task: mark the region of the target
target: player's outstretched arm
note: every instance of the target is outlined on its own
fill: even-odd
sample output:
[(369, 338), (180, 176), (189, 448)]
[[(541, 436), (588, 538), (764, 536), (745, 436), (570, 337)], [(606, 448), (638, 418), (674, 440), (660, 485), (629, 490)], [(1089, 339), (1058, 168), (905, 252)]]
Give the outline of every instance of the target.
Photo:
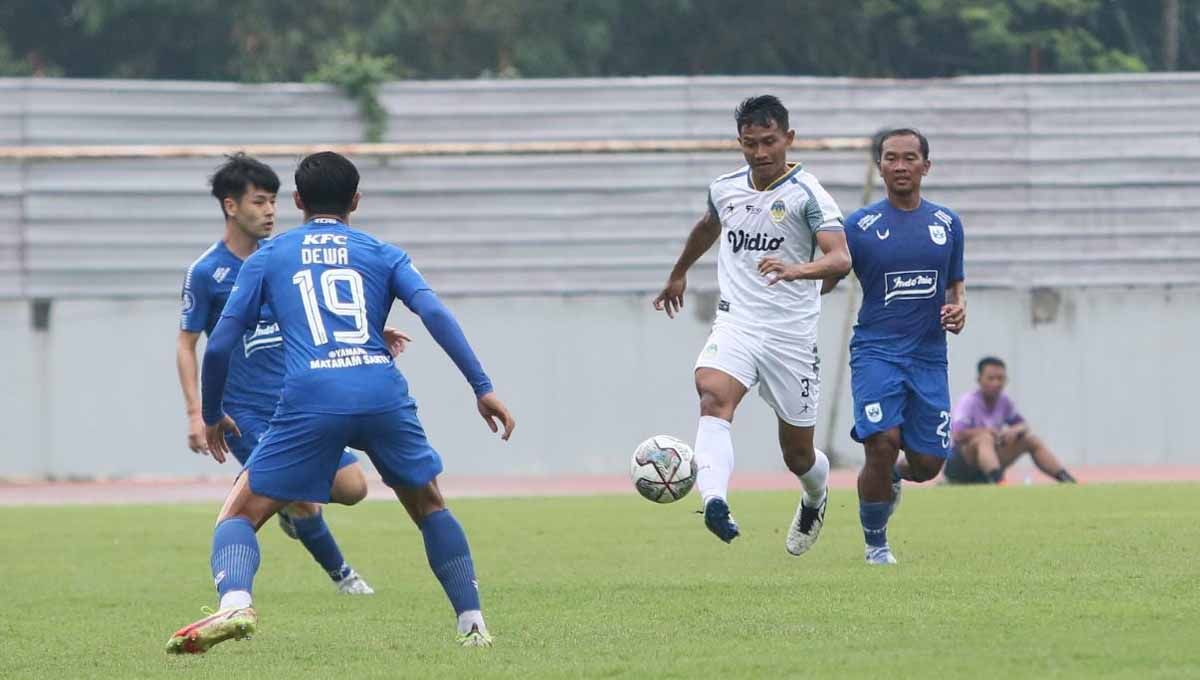
[(479, 412), (493, 432), (498, 432), (497, 419), (504, 427), (503, 439), (507, 440), (515, 427), (515, 422), (508, 410), (495, 394), (491, 383), (455, 317), (444, 305), (432, 290), (425, 288), (412, 295), (407, 304), (411, 310), (419, 316), (433, 338), (452, 360), (470, 384), (477, 398)]
[(177, 339), (177, 370), (181, 388), (183, 392), (188, 420), (188, 429), (187, 442), (189, 449), (196, 453), (209, 454), (205, 434), (205, 426), (202, 418), (198, 378), (199, 364), (196, 353), (196, 347), (201, 333), (181, 330)]
[(230, 358), (244, 331), (256, 326), (263, 303), (264, 286), (263, 281), (265, 259), (270, 248), (269, 244), (261, 248), (244, 262), (217, 324), (210, 334), (201, 369), (202, 377), (201, 393), (202, 413), (206, 426), (206, 436), (210, 452), (218, 462), (224, 462), (229, 450), (223, 434), (230, 431), (241, 437), (233, 420), (224, 414), (222, 404)]
[(206, 438), (209, 451), (216, 461), (223, 463), (230, 451), (224, 437), (226, 432), (232, 432), (240, 437), (240, 432), (232, 419), (223, 412), (222, 401), (227, 378), (230, 359), (244, 326), (228, 316), (223, 316), (214, 329), (207, 344), (202, 368), (202, 412), (206, 430)]
[(683, 308), (683, 295), (686, 288), (686, 274), (698, 259), (709, 250), (720, 236), (721, 224), (715, 213), (710, 210), (693, 227), (682, 252), (673, 268), (663, 289), (653, 302), (654, 309), (667, 312), (668, 317), (672, 318)]
[(816, 241), (822, 252), (822, 256), (808, 263), (787, 263), (775, 257), (766, 257), (759, 262), (759, 273), (769, 278), (769, 285), (774, 285), (781, 281), (793, 281), (801, 279), (826, 279), (845, 276), (851, 270), (852, 264), (844, 231), (837, 229), (816, 232)]

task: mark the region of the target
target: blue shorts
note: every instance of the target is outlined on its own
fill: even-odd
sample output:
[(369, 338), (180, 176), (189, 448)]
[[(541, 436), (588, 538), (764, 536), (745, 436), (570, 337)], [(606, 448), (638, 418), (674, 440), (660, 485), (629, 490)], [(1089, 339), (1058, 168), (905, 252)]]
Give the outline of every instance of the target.
[(850, 437), (860, 442), (877, 433), (899, 427), (903, 447), (906, 451), (946, 458), (950, 452), (950, 400), (947, 368), (912, 362), (901, 362), (874, 357), (851, 357), (851, 376), (855, 418)]
[[(244, 466), (260, 440), (267, 430), (271, 414), (231, 408), (228, 413), (238, 426), (242, 436), (238, 437), (230, 433), (226, 433), (226, 441), (235, 458)], [(352, 452), (348, 450), (344, 450), (337, 469), (341, 469), (358, 461), (358, 457)]]
[(389, 487), (421, 487), (433, 480), (443, 469), (441, 458), (431, 446), (417, 417), (416, 405), (410, 402), (407, 406), (377, 414), (330, 414), (290, 411), (281, 406), (271, 419), (269, 428), (246, 463), (251, 488), (256, 494), (279, 500), (327, 503), (330, 498), (330, 489), (344, 448), (348, 446), (365, 451)]

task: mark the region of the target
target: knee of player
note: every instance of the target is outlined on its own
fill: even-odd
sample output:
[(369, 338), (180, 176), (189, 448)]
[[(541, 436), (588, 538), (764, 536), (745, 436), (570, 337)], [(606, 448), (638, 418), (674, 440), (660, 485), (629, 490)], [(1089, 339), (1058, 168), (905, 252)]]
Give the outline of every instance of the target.
[(713, 392), (702, 391), (700, 395), (700, 407), (701, 415), (719, 418), (728, 421), (732, 419), (733, 411), (733, 406), (731, 402)]
[(931, 457), (914, 460), (911, 456), (909, 459), (909, 469), (913, 482), (923, 482), (935, 479), (940, 474), (945, 460)]
[(782, 453), (785, 461), (790, 464), (798, 464), (811, 465), (815, 460), (815, 448), (811, 443), (807, 444), (790, 443), (782, 445)]
[(335, 478), (334, 491), (331, 496), (334, 501), (343, 505), (354, 505), (365, 499), (369, 493), (365, 475), (359, 465), (352, 465), (341, 469)]
[(344, 505), (354, 505), (366, 499), (368, 492), (368, 488), (365, 479), (361, 477), (343, 489), (339, 495), (339, 502)]

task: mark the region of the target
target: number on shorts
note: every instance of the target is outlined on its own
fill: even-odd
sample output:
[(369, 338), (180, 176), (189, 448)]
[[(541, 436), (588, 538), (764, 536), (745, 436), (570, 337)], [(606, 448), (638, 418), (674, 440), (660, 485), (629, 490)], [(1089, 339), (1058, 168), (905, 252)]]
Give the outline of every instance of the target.
[(802, 389), (801, 396), (806, 398), (810, 397), (810, 378), (801, 378)]
[(944, 448), (949, 448), (950, 444), (950, 433), (949, 429), (950, 423), (950, 413), (946, 411), (940, 411), (940, 417), (941, 421), (935, 432), (940, 436), (943, 449)]
[[(366, 304), (362, 277), (357, 271), (349, 269), (330, 269), (323, 272), (320, 277), (324, 309), (338, 316), (351, 317), (356, 328), (352, 331), (334, 331), (333, 336), (335, 341), (347, 344), (365, 344), (369, 339)], [(299, 288), (308, 323), (314, 344), (318, 346), (326, 344), (329, 340), (318, 302), (311, 270), (297, 271), (292, 280)], [(351, 298), (346, 302), (338, 298), (337, 282), (346, 282)]]

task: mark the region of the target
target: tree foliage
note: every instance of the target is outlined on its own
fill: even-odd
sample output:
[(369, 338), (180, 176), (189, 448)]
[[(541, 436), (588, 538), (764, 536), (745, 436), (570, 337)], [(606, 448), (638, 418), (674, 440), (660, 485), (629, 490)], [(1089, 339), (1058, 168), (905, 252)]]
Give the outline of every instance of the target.
[[(748, 5), (716, 0), (313, 0), (287, 3), (269, 0), (0, 0), (0, 74), (60, 74), (69, 76), (232, 80), (249, 82), (319, 78), (362, 89), (367, 80), (395, 75), (422, 78), (741, 74), (836, 75), (871, 77), (919, 77), (985, 73), (1138, 71), (1162, 67), (1163, 0), (763, 0)], [(1200, 0), (1180, 0), (1179, 67), (1200, 70), (1200, 47), (1189, 38), (1200, 34)]]

